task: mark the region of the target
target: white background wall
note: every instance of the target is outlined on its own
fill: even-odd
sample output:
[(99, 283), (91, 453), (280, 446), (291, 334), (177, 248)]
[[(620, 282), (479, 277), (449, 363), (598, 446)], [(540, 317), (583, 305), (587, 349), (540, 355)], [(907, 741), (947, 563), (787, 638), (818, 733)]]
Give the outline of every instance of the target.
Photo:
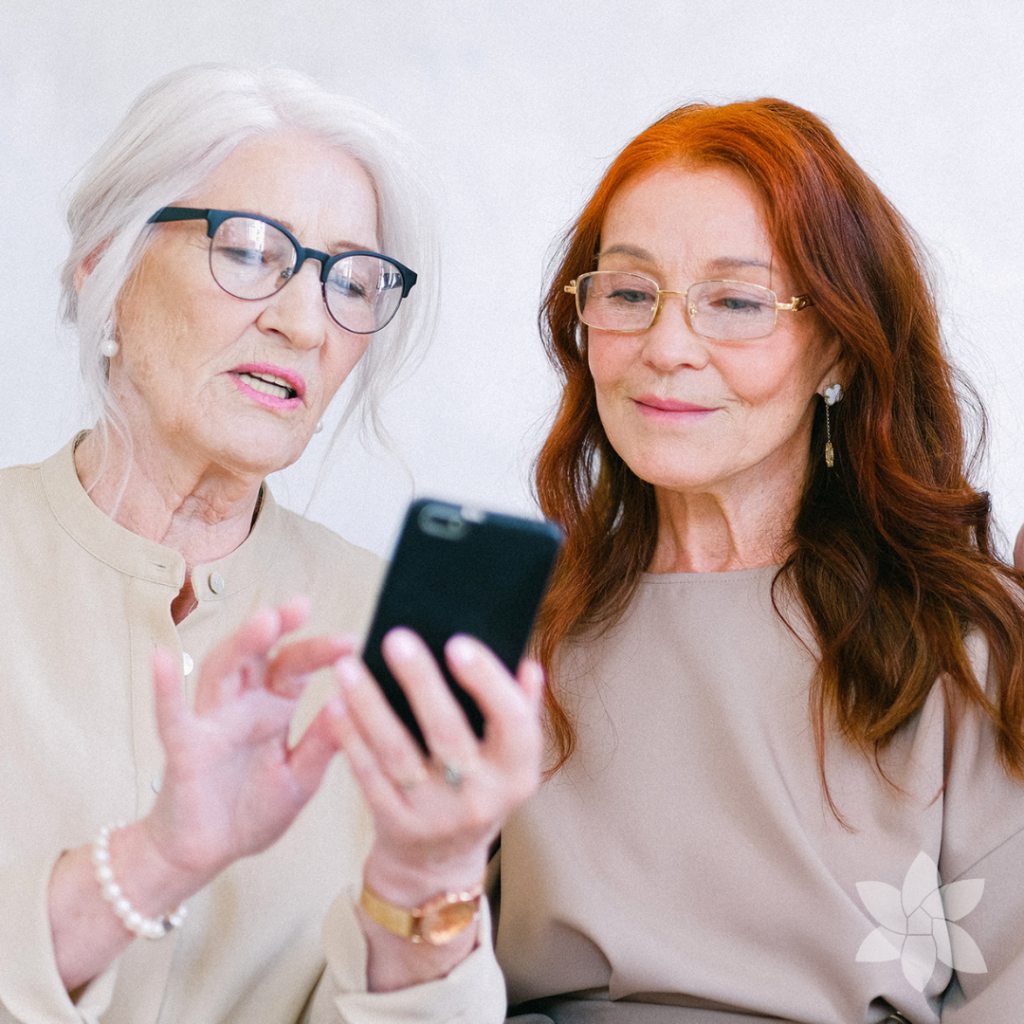
[[(553, 407), (554, 379), (543, 360), (534, 323), (547, 252), (619, 147), (657, 116), (682, 102), (778, 95), (818, 112), (913, 224), (935, 257), (950, 349), (981, 391), (990, 412), (990, 454), (978, 482), (992, 491), (998, 520), (1008, 534), (1024, 520), (1021, 316), (1024, 312), (1024, 60), (1024, 6), (1016, 0), (863, 0), (829, 3), (750, 0), (423, 0), (111, 0), (84, 2), (0, 0), (0, 381), (0, 464), (38, 460), (57, 449), (84, 421), (73, 339), (58, 325), (56, 271), (66, 251), (61, 192), (142, 87), (161, 73), (197, 60), (291, 65), (365, 101), (404, 127), (423, 147), (442, 181), (443, 301), (439, 337), (414, 377), (390, 398), (384, 413), (419, 491), (515, 510), (531, 510), (530, 465)], [(309, 513), (354, 540), (383, 552), (389, 548), (411, 486), (395, 459), (351, 443), (314, 500)], [(305, 507), (319, 457), (316, 444), (274, 489), (292, 507)]]

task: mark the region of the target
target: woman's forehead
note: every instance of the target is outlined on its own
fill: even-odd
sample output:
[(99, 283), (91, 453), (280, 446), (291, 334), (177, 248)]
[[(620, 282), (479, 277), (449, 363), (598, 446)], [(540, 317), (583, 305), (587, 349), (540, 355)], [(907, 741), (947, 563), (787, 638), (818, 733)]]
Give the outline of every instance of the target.
[(705, 276), (726, 276), (738, 272), (778, 276), (785, 270), (768, 236), (761, 199), (746, 176), (726, 166), (697, 167), (673, 164), (661, 166), (627, 183), (611, 198), (602, 226), (599, 252), (601, 261), (636, 263), (654, 270), (680, 267)]
[(199, 206), (256, 213), (282, 223), (308, 247), (336, 248), (340, 242), (349, 247), (377, 248), (378, 242), (378, 215), (376, 193), (372, 180), (362, 163), (341, 147), (307, 132), (283, 132), (249, 138), (236, 147), (209, 175), (189, 200)]
[(678, 234), (682, 232), (713, 231), (722, 234), (750, 233), (751, 239), (768, 244), (763, 205), (752, 184), (739, 172), (723, 166), (699, 167), (672, 164), (656, 167), (639, 177), (627, 181), (611, 198), (603, 222), (603, 245), (620, 241), (606, 236), (610, 233), (625, 229), (652, 235), (660, 229)]

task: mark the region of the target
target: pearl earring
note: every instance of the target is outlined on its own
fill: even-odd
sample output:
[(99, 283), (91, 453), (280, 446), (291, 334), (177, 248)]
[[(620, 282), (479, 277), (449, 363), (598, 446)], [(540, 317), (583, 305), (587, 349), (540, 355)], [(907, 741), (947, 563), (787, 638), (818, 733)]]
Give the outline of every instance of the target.
[(323, 431), (324, 427), (323, 421), (319, 420), (316, 425), (314, 429), (314, 433), (319, 433)]
[(825, 404), (826, 426), (827, 441), (825, 451), (826, 465), (830, 470), (834, 465), (834, 451), (831, 438), (830, 419), (829, 411), (831, 407), (841, 400), (843, 396), (843, 392), (841, 384), (837, 382), (825, 388), (823, 396)]
[(119, 343), (114, 339), (112, 325), (109, 321), (104, 325), (103, 336), (100, 347), (101, 354), (108, 359), (111, 359), (117, 355), (119, 351)]

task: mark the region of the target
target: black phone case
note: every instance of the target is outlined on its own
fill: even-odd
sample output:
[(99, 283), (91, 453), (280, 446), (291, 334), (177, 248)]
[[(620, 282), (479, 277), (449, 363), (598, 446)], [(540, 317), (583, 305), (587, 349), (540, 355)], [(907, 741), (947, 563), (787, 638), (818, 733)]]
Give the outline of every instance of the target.
[(477, 705), (447, 671), (443, 651), (444, 643), (455, 633), (469, 634), (485, 642), (514, 674), (521, 659), (560, 544), (562, 535), (554, 524), (481, 511), (428, 498), (411, 503), (376, 609), (363, 654), (364, 661), (380, 685), (390, 703), (425, 752), (427, 747), (406, 697), (385, 664), (381, 651), (381, 641), (390, 628), (403, 625), (417, 632), (429, 646), (477, 736), (483, 737), (484, 721)]

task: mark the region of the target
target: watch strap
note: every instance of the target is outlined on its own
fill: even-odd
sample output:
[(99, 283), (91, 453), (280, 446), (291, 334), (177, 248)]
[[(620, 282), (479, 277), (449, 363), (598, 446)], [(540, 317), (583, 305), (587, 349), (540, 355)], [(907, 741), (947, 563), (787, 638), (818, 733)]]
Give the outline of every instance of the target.
[[(372, 920), (392, 933), (415, 943), (423, 942), (435, 945), (442, 945), (452, 940), (476, 919), (483, 890), (482, 884), (478, 884), (467, 890), (441, 893), (415, 908), (408, 908), (395, 904), (383, 897), (364, 882), (360, 898), (360, 906)], [(441, 928), (435, 928), (431, 925), (435, 919), (443, 916), (449, 919)], [(461, 909), (463, 913), (453, 926), (449, 920)]]

